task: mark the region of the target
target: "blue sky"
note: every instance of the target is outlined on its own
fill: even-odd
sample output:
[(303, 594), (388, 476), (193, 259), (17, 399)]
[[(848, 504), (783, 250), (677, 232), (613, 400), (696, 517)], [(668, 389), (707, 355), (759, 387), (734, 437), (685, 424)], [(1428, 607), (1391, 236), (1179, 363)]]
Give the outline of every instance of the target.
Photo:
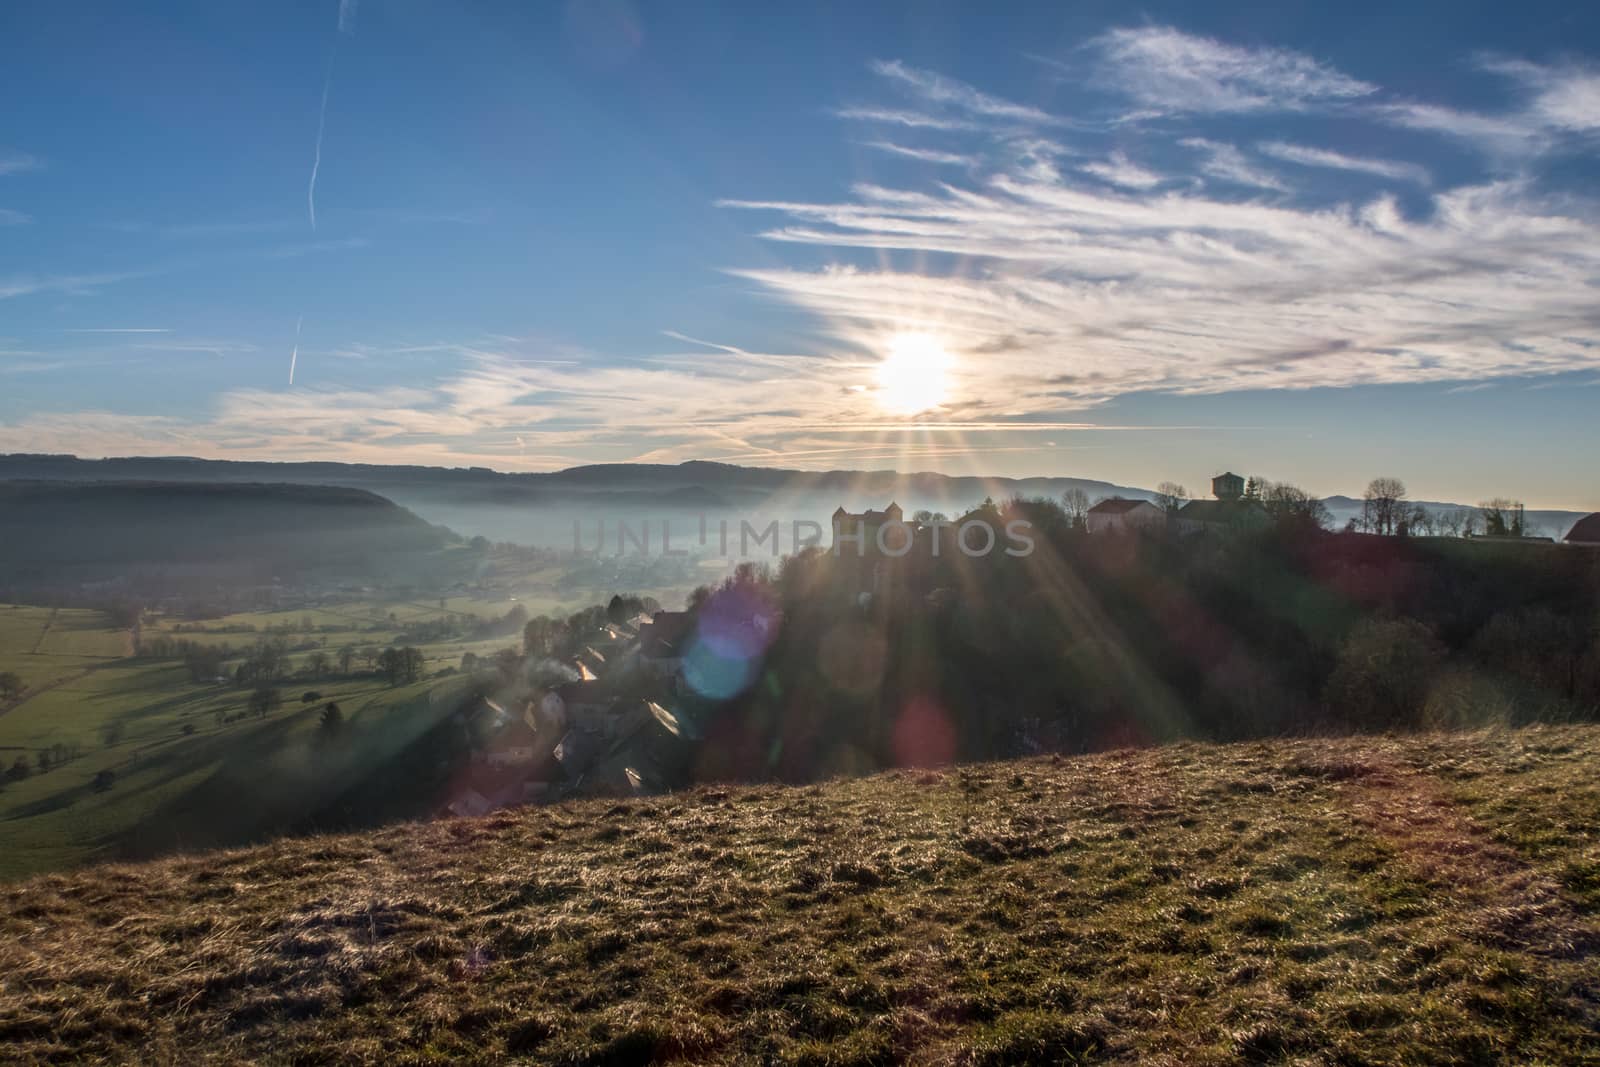
[(329, 2), (131, 5), (62, 2), (8, 4), (0, 24), (0, 450), (410, 462), (539, 470), (585, 462), (709, 458), (752, 464), (1095, 476), (1143, 486), (1171, 478), (1199, 489), (1221, 467), (1257, 472), (1323, 493), (1356, 492), (1375, 474), (1399, 475), (1423, 499), (1522, 496), (1530, 505), (1600, 508), (1600, 202), (1600, 7), (1567, 3), (1370, 5), (848, 4), (756, 9), (734, 4)]

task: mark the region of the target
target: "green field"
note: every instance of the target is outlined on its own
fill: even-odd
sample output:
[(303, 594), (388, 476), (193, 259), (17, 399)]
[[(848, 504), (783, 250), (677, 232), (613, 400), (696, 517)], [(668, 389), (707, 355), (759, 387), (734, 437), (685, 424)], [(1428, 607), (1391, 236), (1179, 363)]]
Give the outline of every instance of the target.
[[(360, 668), (351, 677), (300, 677), (314, 651), (296, 651), (289, 656), (290, 675), (277, 683), (284, 705), (263, 720), (245, 714), (250, 691), (230, 685), (194, 682), (180, 660), (130, 658), (131, 634), (113, 629), (99, 612), (0, 606), (0, 670), (15, 670), (29, 687), (22, 700), (0, 713), (0, 771), (21, 759), (34, 768), (40, 751), (65, 750), (72, 758), (46, 772), (0, 782), (0, 880), (186, 842), (193, 832), (195, 843), (248, 840), (256, 828), (291, 822), (354, 781), (364, 761), (382, 754), (393, 740), (412, 737), (442, 716), (455, 683), (430, 676), (459, 664), (466, 651), (485, 657), (521, 642), (517, 636), (419, 645), (425, 656), (424, 680), (397, 689)], [(400, 637), (393, 629), (370, 630), (392, 612), (402, 620), (440, 617), (438, 608), (401, 602), (334, 609), (240, 615), (198, 624), (177, 634), (174, 620), (149, 620), (143, 633), (249, 649), (271, 627), (313, 618), (315, 625), (345, 625), (350, 629), (289, 635), (290, 640), (317, 643), (332, 661), (342, 645), (381, 649)], [(352, 737), (365, 739), (345, 745), (336, 760), (319, 751), (318, 725), (322, 706), (337, 701)], [(96, 776), (106, 770), (115, 776), (110, 789), (96, 790)], [(254, 632), (220, 632), (229, 627), (254, 627)], [(301, 704), (306, 692), (319, 693), (317, 701)]]
[(83, 609), (56, 609), (0, 604), (0, 672), (16, 672), (30, 689), (76, 675), (87, 669), (127, 654), (130, 640), (128, 632), (112, 628), (102, 612)]

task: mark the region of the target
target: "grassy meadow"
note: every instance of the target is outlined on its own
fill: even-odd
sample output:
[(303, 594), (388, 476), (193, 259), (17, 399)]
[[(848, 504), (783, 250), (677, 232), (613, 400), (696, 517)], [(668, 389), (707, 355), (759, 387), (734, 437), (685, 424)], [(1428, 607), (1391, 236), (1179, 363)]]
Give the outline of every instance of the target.
[(1600, 1063), (1600, 727), (1536, 727), (1518, 731), (1168, 747), (879, 775), (796, 788), (734, 784), (627, 802), (592, 801), (82, 871), (0, 887), (0, 1038), (15, 1061), (306, 1062), (630, 1064), (634, 1062), (1315, 1064)]
[[(0, 782), (0, 880), (179, 845), (248, 840), (254, 828), (291, 820), (351, 781), (366, 755), (381, 756), (387, 743), (366, 754), (344, 750), (332, 761), (317, 736), (321, 709), (327, 701), (338, 702), (352, 735), (412, 738), (445, 714), (453, 683), (428, 676), (459, 663), (465, 651), (486, 655), (519, 641), (512, 638), (420, 644), (425, 657), (424, 680), (394, 688), (378, 676), (288, 677), (278, 683), (284, 704), (262, 720), (245, 714), (250, 691), (226, 684), (195, 683), (180, 661), (133, 658), (131, 633), (113, 628), (100, 612), (0, 606), (0, 670), (16, 670), (29, 688), (20, 701), (0, 711), (0, 770), (60, 745), (77, 755), (49, 771)], [(178, 629), (175, 621), (155, 619), (144, 627), (147, 639), (165, 632), (190, 640), (248, 648), (272, 626), (311, 624), (319, 630), (293, 638), (318, 642), (331, 659), (343, 645), (382, 648), (400, 636), (385, 625), (391, 611), (399, 619), (438, 618), (438, 609), (399, 602), (232, 616)], [(290, 656), (291, 672), (304, 668), (311, 650)], [(96, 789), (96, 776), (107, 770), (115, 776), (110, 788)], [(307, 691), (320, 694), (316, 701), (301, 702)]]

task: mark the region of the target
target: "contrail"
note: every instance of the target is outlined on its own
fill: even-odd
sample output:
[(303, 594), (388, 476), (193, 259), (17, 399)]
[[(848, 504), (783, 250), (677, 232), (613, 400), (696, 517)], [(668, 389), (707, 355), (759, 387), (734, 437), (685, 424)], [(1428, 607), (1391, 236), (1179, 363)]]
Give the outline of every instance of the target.
[[(337, 36), (329, 60), (321, 100), (317, 135), (315, 144), (313, 164), (308, 185), (308, 215), (312, 231), (316, 232), (315, 192), (325, 127), (326, 110), (338, 46)], [(337, 27), (339, 35), (353, 34), (359, 0), (340, 0)]]
[(291, 354), (291, 361), (288, 378), (288, 385), (293, 386), (298, 353), (298, 343), (300, 338), (301, 328), (303, 321), (303, 315), (297, 319), (295, 339), (294, 345)]
[(325, 124), (326, 110), (334, 64), (330, 59), (322, 95), (317, 134), (315, 144), (313, 166), (311, 170), (308, 188), (308, 212), (311, 229), (315, 232), (317, 227), (315, 209), (315, 191), (320, 161)]

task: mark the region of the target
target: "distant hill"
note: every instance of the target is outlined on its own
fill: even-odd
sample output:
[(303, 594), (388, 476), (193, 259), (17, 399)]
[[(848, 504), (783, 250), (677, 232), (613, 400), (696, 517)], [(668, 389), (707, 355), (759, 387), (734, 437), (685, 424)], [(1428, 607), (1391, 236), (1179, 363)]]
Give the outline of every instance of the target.
[(1600, 1059), (1600, 889), (1592, 843), (1600, 836), (1600, 727), (1556, 727), (1474, 734), (1198, 745), (890, 773), (799, 788), (728, 784), (653, 798), (592, 801), (85, 870), (0, 887), (0, 1038), (11, 1062), (395, 1062), (955, 1064), (1092, 1063), (1593, 1063)]
[(0, 481), (0, 582), (14, 584), (119, 578), (143, 572), (239, 577), (248, 574), (262, 580), (314, 571), (371, 571), (393, 557), (409, 557), (442, 549), (454, 536), (381, 497), (360, 489), (326, 486), (233, 483)]
[[(731, 519), (736, 528), (740, 518), (825, 520), (835, 507), (880, 507), (894, 499), (909, 513), (922, 508), (950, 513), (964, 511), (987, 497), (999, 499), (1014, 495), (1058, 497), (1069, 489), (1082, 489), (1092, 501), (1112, 496), (1151, 500), (1153, 490), (1074, 476), (1015, 478), (850, 470), (812, 471), (697, 461), (674, 464), (598, 464), (550, 472), (501, 472), (479, 467), (452, 468), (311, 462), (277, 463), (208, 460), (179, 457), (137, 457), (88, 460), (62, 455), (0, 454), (0, 480), (25, 478), (76, 481), (267, 482), (366, 488), (464, 534), (559, 547), (571, 544), (571, 522), (641, 518), (681, 512)], [(1560, 538), (1585, 513), (1561, 510), (1528, 511), (1530, 528)], [(1360, 499), (1334, 495), (1325, 501), (1338, 526), (1361, 512)], [(1471, 508), (1470, 503), (1420, 502), (1435, 511)], [(1190, 485), (1195, 495), (1205, 495), (1209, 485)]]

